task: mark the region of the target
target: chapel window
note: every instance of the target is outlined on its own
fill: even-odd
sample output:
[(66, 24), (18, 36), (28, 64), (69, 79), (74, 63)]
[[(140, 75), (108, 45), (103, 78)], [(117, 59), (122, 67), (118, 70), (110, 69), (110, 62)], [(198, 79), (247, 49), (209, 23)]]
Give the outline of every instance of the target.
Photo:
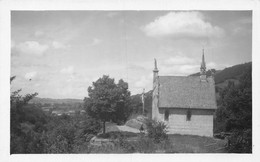
[(186, 119), (186, 121), (190, 121), (191, 119), (191, 110), (187, 110)]
[(166, 121), (170, 120), (169, 119), (169, 110), (165, 110), (164, 119)]

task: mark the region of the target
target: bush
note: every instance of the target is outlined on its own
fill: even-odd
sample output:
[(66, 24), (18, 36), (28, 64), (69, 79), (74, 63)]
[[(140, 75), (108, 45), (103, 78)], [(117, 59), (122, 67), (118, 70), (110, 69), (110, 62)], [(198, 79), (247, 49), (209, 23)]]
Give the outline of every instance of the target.
[(101, 128), (101, 123), (97, 120), (89, 116), (86, 116), (82, 123), (81, 122), (81, 127), (84, 131), (84, 134), (93, 134), (95, 135), (100, 132)]
[(230, 143), (228, 149), (229, 152), (236, 153), (252, 153), (252, 130), (250, 129), (248, 129), (244, 131), (234, 131), (230, 138), (229, 136)]
[(147, 121), (145, 122), (148, 135), (148, 137), (153, 139), (154, 141), (154, 142), (158, 143), (167, 139), (168, 137), (166, 133), (167, 133), (167, 127), (165, 123), (161, 121), (152, 120), (148, 119), (149, 120), (145, 120)]

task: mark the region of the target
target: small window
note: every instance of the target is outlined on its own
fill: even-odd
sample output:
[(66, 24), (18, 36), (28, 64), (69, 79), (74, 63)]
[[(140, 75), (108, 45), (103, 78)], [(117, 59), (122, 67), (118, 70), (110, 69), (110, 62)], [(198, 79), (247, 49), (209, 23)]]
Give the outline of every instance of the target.
[(186, 121), (190, 121), (191, 119), (191, 110), (187, 110)]
[(164, 119), (166, 121), (170, 120), (169, 119), (169, 110), (165, 110)]

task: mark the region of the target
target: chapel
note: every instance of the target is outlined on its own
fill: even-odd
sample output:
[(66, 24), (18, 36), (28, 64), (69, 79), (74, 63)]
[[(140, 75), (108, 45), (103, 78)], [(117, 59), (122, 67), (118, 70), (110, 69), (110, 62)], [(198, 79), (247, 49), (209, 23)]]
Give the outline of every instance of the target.
[(200, 76), (160, 76), (159, 71), (157, 67), (157, 63), (156, 58), (154, 62), (153, 79), (152, 109), (152, 118), (156, 120), (164, 121), (167, 125), (169, 134), (186, 134), (193, 135), (206, 136), (213, 137), (213, 119), (216, 108), (217, 109), (215, 93), (215, 87), (214, 76), (206, 76), (206, 64), (204, 56), (204, 49), (202, 55), (202, 60), (200, 68)]

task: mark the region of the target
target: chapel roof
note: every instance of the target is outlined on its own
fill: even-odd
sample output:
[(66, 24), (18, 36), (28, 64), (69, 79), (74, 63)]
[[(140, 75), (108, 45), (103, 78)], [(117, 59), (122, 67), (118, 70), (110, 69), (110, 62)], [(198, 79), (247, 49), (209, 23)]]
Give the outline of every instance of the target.
[(206, 109), (216, 109), (215, 87), (213, 78), (210, 77), (205, 80), (207, 81), (202, 81), (199, 76), (159, 76), (159, 107), (162, 108), (183, 108)]

